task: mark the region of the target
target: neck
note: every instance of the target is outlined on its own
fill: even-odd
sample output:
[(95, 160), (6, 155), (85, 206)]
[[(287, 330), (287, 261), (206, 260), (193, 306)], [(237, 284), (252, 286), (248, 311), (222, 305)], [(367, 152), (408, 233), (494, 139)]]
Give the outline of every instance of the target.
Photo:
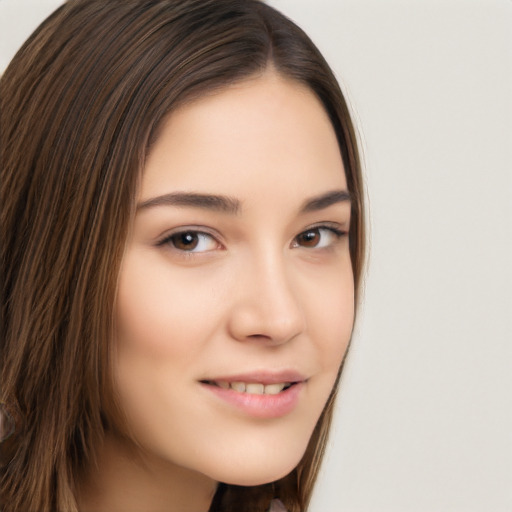
[(98, 465), (87, 473), (78, 485), (78, 510), (82, 512), (208, 512), (217, 484), (209, 478), (197, 472), (176, 465), (148, 454), (138, 451), (126, 442), (107, 435), (105, 442), (98, 457)]

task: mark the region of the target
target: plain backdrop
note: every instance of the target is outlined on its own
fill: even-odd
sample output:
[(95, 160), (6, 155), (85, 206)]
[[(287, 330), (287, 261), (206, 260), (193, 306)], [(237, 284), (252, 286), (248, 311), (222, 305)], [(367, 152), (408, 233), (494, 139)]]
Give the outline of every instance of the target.
[[(370, 225), (369, 267), (358, 325), (341, 384), (337, 415), (328, 453), (310, 512), (512, 512), (512, 38), (512, 1), (501, 0), (271, 0), (273, 4), (303, 27), (324, 53), (334, 69), (350, 102), (360, 132), (367, 181)], [(4, 69), (17, 48), (43, 18), (59, 4), (58, 0), (0, 0), (0, 69)]]

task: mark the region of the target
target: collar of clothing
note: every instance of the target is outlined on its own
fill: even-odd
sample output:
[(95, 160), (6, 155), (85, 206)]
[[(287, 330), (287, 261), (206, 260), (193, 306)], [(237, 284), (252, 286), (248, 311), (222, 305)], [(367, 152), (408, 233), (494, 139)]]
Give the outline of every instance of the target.
[(287, 510), (283, 504), (279, 499), (273, 499), (270, 504), (270, 509), (269, 507), (268, 512), (287, 512)]

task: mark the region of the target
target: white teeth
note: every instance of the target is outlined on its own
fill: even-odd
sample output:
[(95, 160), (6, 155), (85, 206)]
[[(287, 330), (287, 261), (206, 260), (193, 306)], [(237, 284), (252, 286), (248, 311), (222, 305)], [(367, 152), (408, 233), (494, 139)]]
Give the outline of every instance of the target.
[(224, 389), (232, 389), (238, 392), (259, 395), (265, 394), (272, 395), (276, 395), (280, 393), (283, 389), (290, 386), (290, 383), (278, 383), (266, 385), (259, 383), (230, 382), (224, 381), (216, 381), (215, 383), (220, 387)]
[(275, 395), (281, 392), (284, 388), (286, 384), (284, 383), (280, 383), (278, 384), (274, 384), (266, 385), (264, 390), (265, 394), (274, 395)]
[(239, 392), (245, 392), (246, 390), (246, 384), (242, 382), (232, 382), (231, 384), (231, 388)]
[(265, 386), (262, 384), (254, 383), (250, 383), (252, 384), (246, 384), (245, 388), (245, 392), (251, 394), (255, 394), (260, 395), (264, 394)]

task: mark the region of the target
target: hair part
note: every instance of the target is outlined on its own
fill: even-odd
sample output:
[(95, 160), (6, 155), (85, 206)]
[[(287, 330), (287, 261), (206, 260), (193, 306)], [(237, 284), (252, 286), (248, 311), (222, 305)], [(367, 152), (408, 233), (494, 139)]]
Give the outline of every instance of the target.
[[(352, 201), (350, 248), (357, 297), (364, 256), (363, 190), (355, 132), (346, 102), (328, 65), (305, 33), (277, 11), (257, 0), (68, 0), (36, 30), (16, 55), (0, 81), (0, 107), (2, 162), (0, 219), (3, 236), (0, 252), (3, 286), (1, 312), (1, 400), (16, 424), (16, 432), (2, 444), (0, 503), (4, 512), (49, 511), (76, 511), (75, 486), (78, 474), (96, 463), (95, 452), (105, 432), (123, 417), (116, 402), (110, 367), (114, 309), (119, 270), (130, 223), (133, 218), (136, 192), (148, 149), (166, 117), (180, 105), (260, 73), (271, 65), (281, 76), (304, 84), (316, 94), (329, 116), (338, 139)], [(306, 511), (324, 451), (332, 416), (336, 386), (326, 404), (300, 465), (285, 478), (266, 485), (249, 488), (221, 484), (211, 507), (211, 512), (241, 511), (264, 510), (272, 497), (279, 497), (290, 512)]]

